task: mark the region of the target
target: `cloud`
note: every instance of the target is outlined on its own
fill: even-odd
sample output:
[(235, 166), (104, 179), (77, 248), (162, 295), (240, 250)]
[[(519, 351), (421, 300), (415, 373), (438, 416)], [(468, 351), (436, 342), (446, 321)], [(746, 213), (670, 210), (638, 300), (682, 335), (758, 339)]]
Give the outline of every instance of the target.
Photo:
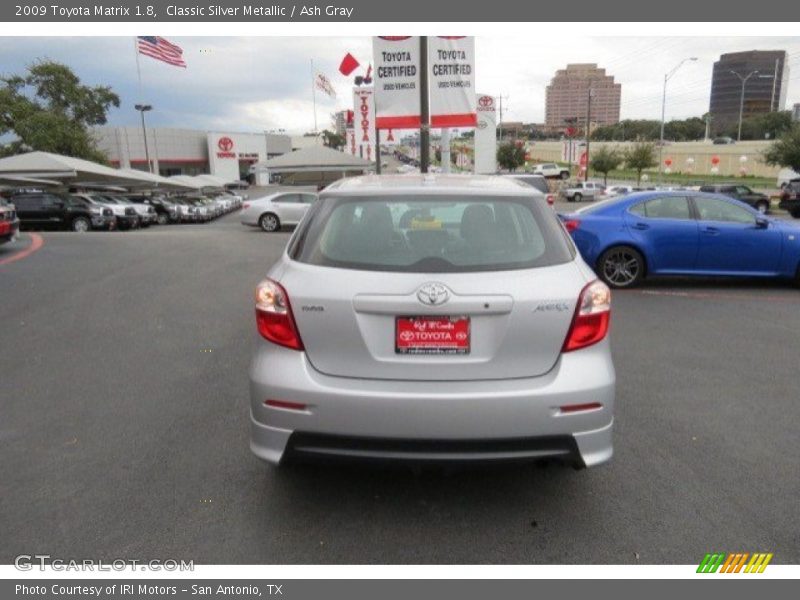
[[(0, 74), (18, 73), (37, 58), (49, 58), (70, 65), (87, 85), (109, 85), (121, 95), (122, 105), (108, 116), (114, 125), (136, 125), (138, 116), (132, 105), (144, 98), (155, 107), (148, 117), (152, 125), (242, 131), (282, 128), (294, 134), (312, 130), (314, 118), (311, 95), (312, 66), (329, 77), (338, 95), (335, 101), (317, 92), (318, 127), (328, 127), (330, 112), (350, 107), (352, 78), (340, 76), (337, 66), (346, 52), (354, 53), (365, 69), (371, 58), (371, 37), (175, 37), (169, 39), (183, 47), (188, 69), (177, 68), (140, 56), (142, 85), (139, 91), (133, 37), (0, 37)], [(787, 49), (795, 75), (789, 86), (789, 104), (800, 100), (800, 41), (796, 38), (754, 37), (571, 37), (562, 31), (549, 30), (547, 24), (532, 24), (531, 37), (500, 37), (484, 36), (476, 38), (478, 92), (504, 96), (504, 120), (532, 122), (543, 122), (545, 89), (556, 70), (574, 62), (596, 62), (622, 84), (622, 118), (660, 118), (663, 75), (685, 56), (698, 56), (698, 62), (685, 65), (668, 83), (667, 117), (679, 118), (703, 114), (707, 110), (712, 66), (721, 53), (751, 49)]]

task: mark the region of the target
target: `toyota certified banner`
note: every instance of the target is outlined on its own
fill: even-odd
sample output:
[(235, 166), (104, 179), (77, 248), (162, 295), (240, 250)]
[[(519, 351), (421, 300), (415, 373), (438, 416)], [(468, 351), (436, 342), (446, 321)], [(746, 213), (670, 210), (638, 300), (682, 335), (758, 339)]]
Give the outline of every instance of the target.
[(374, 36), (373, 40), (375, 99), (377, 125), (379, 129), (390, 129), (417, 128), (420, 124), (420, 40), (418, 36)]
[(354, 87), (354, 100), (355, 124), (354, 129), (356, 146), (357, 146), (355, 154), (367, 160), (373, 160), (375, 149), (375, 118), (374, 91), (372, 87)]
[(487, 94), (478, 94), (476, 107), (477, 123), (474, 140), (474, 158), (475, 172), (482, 174), (492, 174), (497, 172), (497, 163), (496, 159), (497, 145), (496, 133), (497, 129), (497, 114), (495, 97)]
[(428, 56), (431, 126), (435, 128), (448, 127), (476, 127), (475, 94), (475, 46), (473, 37), (457, 36), (431, 36), (428, 42)]

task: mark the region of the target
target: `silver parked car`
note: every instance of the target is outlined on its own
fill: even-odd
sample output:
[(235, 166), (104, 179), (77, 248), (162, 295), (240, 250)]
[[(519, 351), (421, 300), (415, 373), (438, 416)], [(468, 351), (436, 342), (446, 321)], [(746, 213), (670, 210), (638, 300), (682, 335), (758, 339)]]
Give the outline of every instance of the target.
[(282, 226), (294, 226), (300, 222), (308, 209), (317, 199), (317, 194), (309, 192), (290, 192), (278, 192), (265, 197), (248, 201), (243, 204), (241, 215), (241, 222), (245, 225), (260, 227), (263, 231), (272, 232), (279, 230)]
[(498, 177), (447, 175), (385, 175), (340, 180), (324, 190), (290, 240), (284, 254), (256, 289), (255, 304), (258, 336), (250, 371), (252, 452), (273, 464), (289, 457), (310, 457), (432, 462), (527, 460), (555, 457), (582, 468), (611, 459), (615, 374), (609, 347), (610, 291), (581, 259), (554, 212), (518, 183)]
[(585, 199), (593, 201), (602, 197), (605, 192), (605, 188), (602, 184), (593, 182), (577, 182), (576, 184), (572, 185), (563, 192), (568, 202), (569, 201), (580, 202)]

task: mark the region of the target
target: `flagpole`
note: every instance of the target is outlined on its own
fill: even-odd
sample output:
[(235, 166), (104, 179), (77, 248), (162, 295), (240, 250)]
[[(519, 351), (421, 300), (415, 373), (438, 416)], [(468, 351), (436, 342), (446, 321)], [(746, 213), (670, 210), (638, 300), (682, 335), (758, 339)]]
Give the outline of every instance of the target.
[(312, 99), (314, 115), (314, 133), (316, 138), (317, 132), (317, 114), (316, 105), (315, 82), (313, 62), (313, 57), (310, 62), (311, 68), (311, 79)]
[(142, 81), (140, 63), (137, 38), (135, 35), (133, 38), (134, 50), (135, 55), (137, 72), (140, 101), (140, 102), (144, 102), (143, 94)]
[[(144, 149), (148, 172), (153, 173), (153, 166), (150, 161), (145, 118), (145, 112), (151, 110), (152, 106), (146, 104), (144, 101), (142, 81), (140, 64), (138, 43), (138, 39), (135, 35), (133, 38), (139, 89), (140, 103), (135, 105), (135, 109), (140, 112), (142, 128)], [(130, 162), (130, 153), (129, 155), (129, 164)], [(128, 165), (132, 168), (132, 165)]]

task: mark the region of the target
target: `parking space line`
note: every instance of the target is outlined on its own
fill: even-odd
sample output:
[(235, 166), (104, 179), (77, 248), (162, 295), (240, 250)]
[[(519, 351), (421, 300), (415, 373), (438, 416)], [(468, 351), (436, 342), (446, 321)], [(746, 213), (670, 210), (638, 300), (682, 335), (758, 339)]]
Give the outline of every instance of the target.
[(31, 240), (31, 244), (26, 248), (4, 259), (0, 260), (0, 266), (2, 266), (23, 259), (37, 251), (44, 245), (44, 241), (42, 237), (35, 233), (29, 233)]
[(703, 299), (740, 300), (744, 301), (753, 300), (772, 302), (795, 303), (800, 302), (800, 294), (796, 297), (773, 295), (741, 294), (701, 292), (668, 291), (654, 290), (630, 290), (635, 293), (652, 296), (674, 297), (692, 299)]

